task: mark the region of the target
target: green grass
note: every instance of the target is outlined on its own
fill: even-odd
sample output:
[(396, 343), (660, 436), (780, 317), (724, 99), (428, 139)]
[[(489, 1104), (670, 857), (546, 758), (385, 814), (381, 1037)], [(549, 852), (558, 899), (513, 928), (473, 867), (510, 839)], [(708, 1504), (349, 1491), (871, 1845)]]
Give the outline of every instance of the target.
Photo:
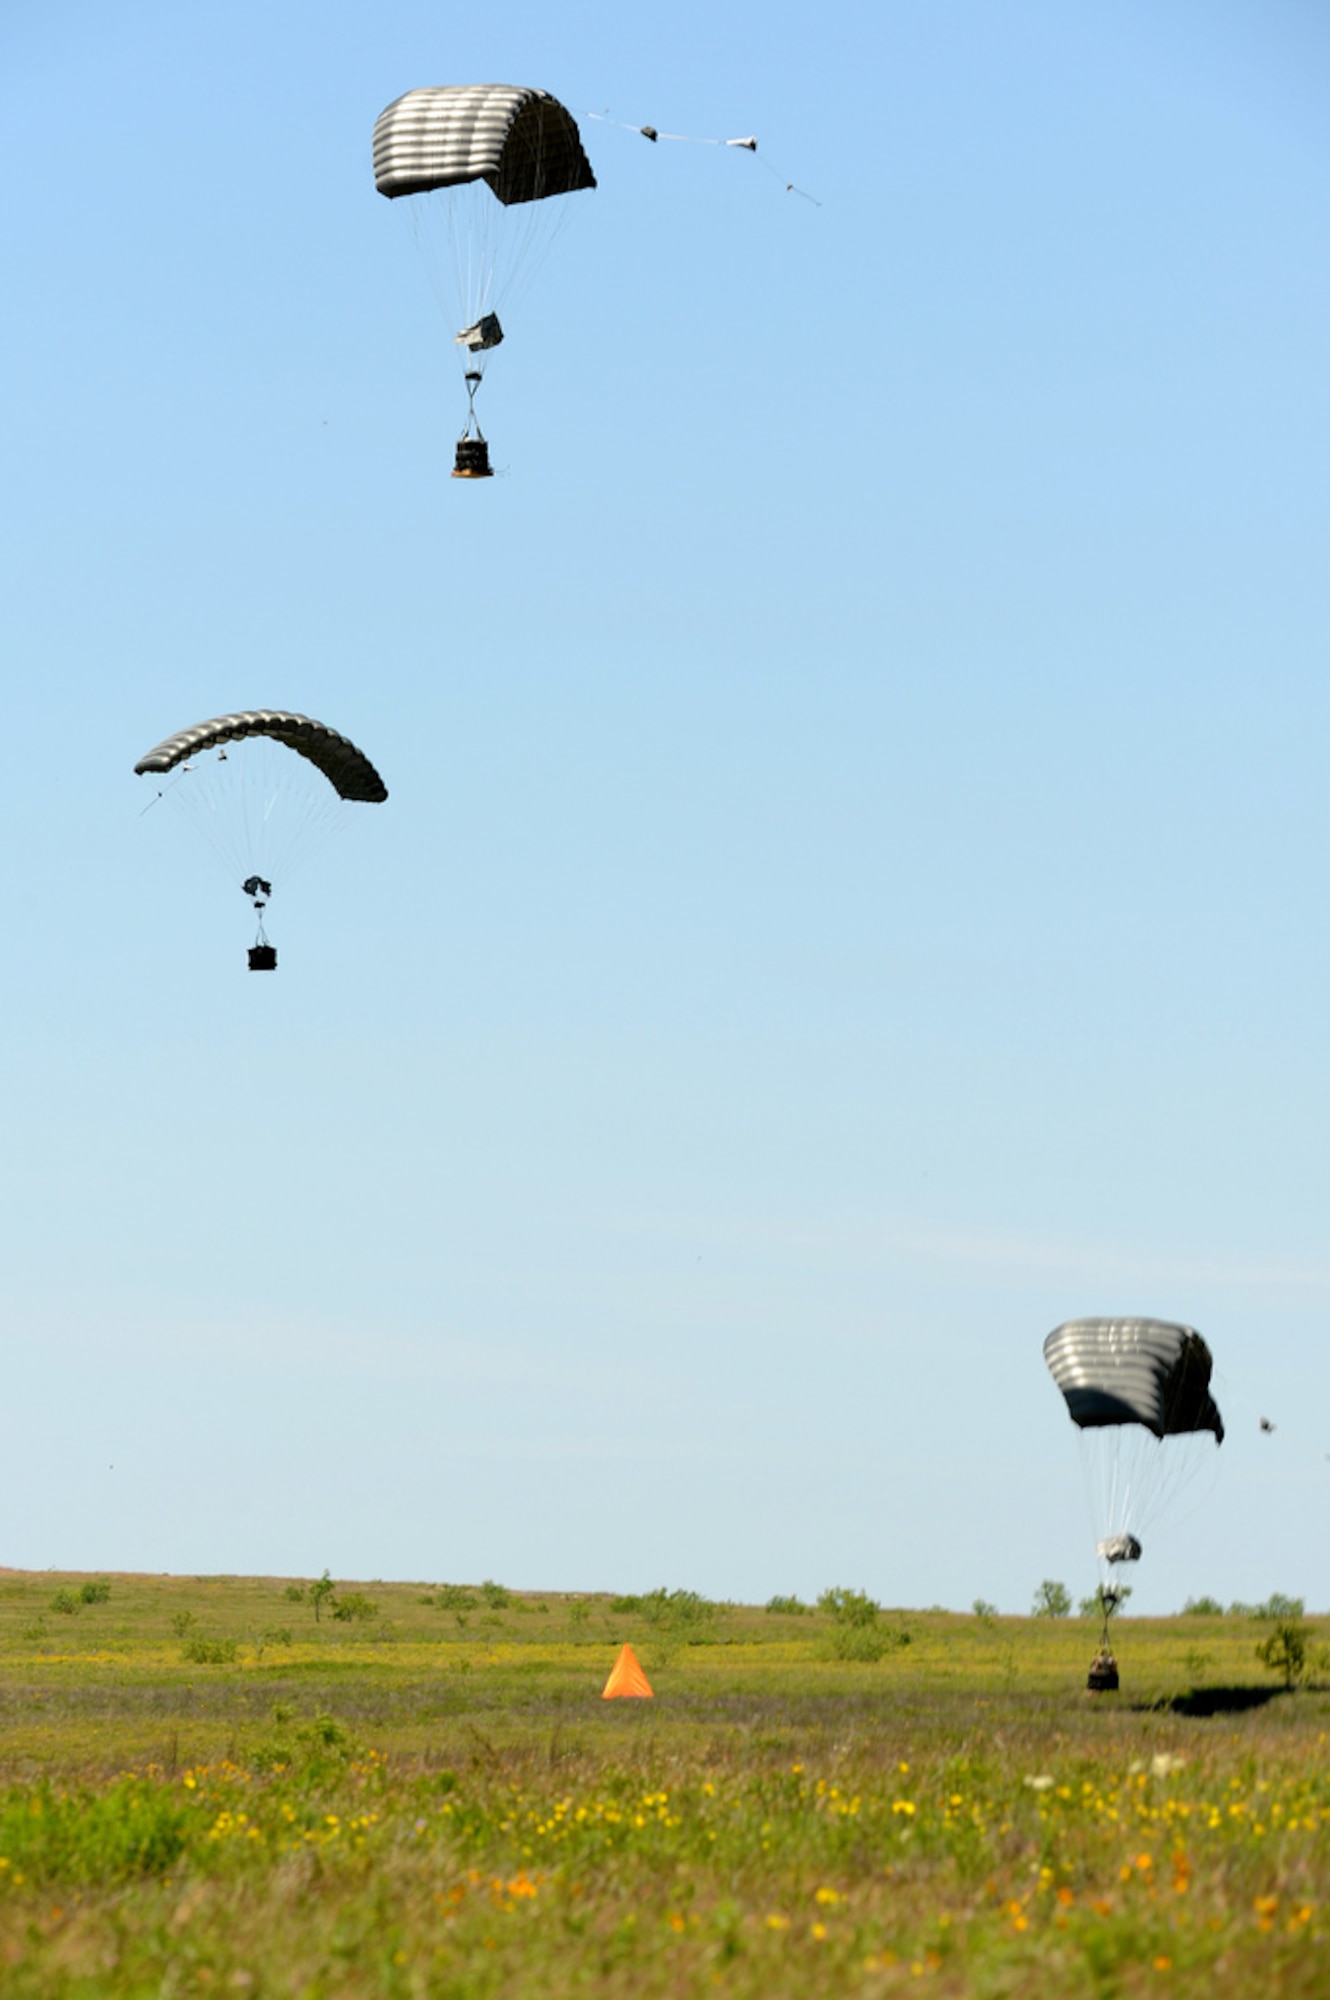
[[(682, 1592), (620, 1599), (357, 1582), (315, 1608), (283, 1579), (109, 1577), (109, 1592), (82, 1593), (83, 1578), (0, 1574), (0, 1989), (7, 1998), (235, 1994), (313, 1997), (728, 1994), (754, 2000), (811, 1994), (1074, 1995), (1324, 1993), (1330, 1929), (1330, 1692), (1281, 1693), (1254, 1657), (1265, 1628), (1246, 1618), (1123, 1619), (1116, 1640), (1124, 1689), (1101, 1699), (1083, 1692), (1096, 1629), (1083, 1621), (893, 1612), (848, 1627), (884, 1638), (857, 1658), (830, 1611), (705, 1608)], [(631, 1640), (657, 1690), (654, 1702), (602, 1703), (599, 1690), (623, 1640)]]

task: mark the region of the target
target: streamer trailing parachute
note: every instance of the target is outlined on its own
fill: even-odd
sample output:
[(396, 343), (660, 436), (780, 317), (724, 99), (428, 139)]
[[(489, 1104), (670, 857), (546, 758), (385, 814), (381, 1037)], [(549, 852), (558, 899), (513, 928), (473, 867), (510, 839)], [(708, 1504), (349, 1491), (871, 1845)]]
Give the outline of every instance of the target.
[(1172, 1490), (1196, 1469), (1196, 1442), (1212, 1435), (1216, 1445), (1224, 1440), (1224, 1422), (1210, 1392), (1212, 1357), (1203, 1337), (1189, 1326), (1145, 1318), (1071, 1320), (1050, 1333), (1043, 1344), (1045, 1360), (1079, 1434), (1095, 1518), (1098, 1558), (1107, 1565), (1140, 1560), (1142, 1531), (1162, 1510)]
[(380, 114), (373, 133), (373, 165), (377, 190), (391, 201), (408, 196), (407, 208), (442, 306), (452, 312), (468, 395), (468, 418), (457, 447), (453, 477), (482, 478), (491, 476), (487, 443), (476, 420), (474, 402), (485, 368), (481, 359), (504, 340), (498, 308), (516, 296), (523, 277), (531, 274), (566, 218), (565, 197), (597, 186), (574, 116), (555, 98), (538, 88), (500, 84), (438, 86), (407, 91)]
[(192, 725), (163, 740), (135, 763), (135, 773), (163, 779), (152, 805), (164, 797), (200, 831), (252, 903), (258, 917), (258, 934), (249, 954), (250, 970), (275, 970), (277, 955), (264, 930), (263, 917), (276, 879), (284, 879), (320, 834), (333, 828), (349, 805), (383, 803), (389, 794), (379, 774), (364, 752), (340, 733), (307, 716), (286, 710), (239, 711)]

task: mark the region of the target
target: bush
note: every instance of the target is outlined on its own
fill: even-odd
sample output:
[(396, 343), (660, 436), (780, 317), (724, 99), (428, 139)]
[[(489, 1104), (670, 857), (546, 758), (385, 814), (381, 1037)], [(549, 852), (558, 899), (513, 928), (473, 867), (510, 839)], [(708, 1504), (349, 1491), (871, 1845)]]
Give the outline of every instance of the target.
[(173, 1615), (170, 1622), (173, 1632), (177, 1638), (183, 1638), (194, 1624), (194, 1614), (188, 1610), (183, 1610)]
[(771, 1597), (765, 1608), (768, 1614), (807, 1616), (810, 1609), (796, 1596), (778, 1596)]
[(890, 1635), (881, 1628), (871, 1625), (836, 1624), (831, 1635), (831, 1649), (833, 1657), (839, 1660), (875, 1663), (883, 1657), (892, 1641)]
[(251, 1769), (266, 1773), (297, 1769), (307, 1778), (331, 1775), (353, 1757), (356, 1747), (347, 1730), (331, 1715), (322, 1712), (292, 1732), (293, 1711), (284, 1704), (275, 1704), (272, 1713), (275, 1731), (267, 1740), (251, 1745), (246, 1755)]
[(107, 1579), (86, 1580), (80, 1588), (78, 1595), (82, 1604), (89, 1605), (108, 1602), (112, 1589)]
[(185, 1644), (182, 1650), (182, 1656), (185, 1661), (192, 1664), (224, 1665), (233, 1663), (237, 1654), (237, 1642), (233, 1640), (211, 1639), (201, 1636), (196, 1636)]
[(1307, 1629), (1294, 1619), (1280, 1618), (1274, 1625), (1270, 1635), (1255, 1646), (1256, 1657), (1266, 1668), (1283, 1676), (1286, 1688), (1291, 1689), (1306, 1671), (1306, 1655)]
[(267, 1646), (278, 1645), (289, 1647), (293, 1644), (291, 1628), (274, 1626), (265, 1628), (261, 1631), (258, 1642), (260, 1650)]
[(511, 1593), (502, 1585), (492, 1580), (484, 1580), (479, 1587), (479, 1594), (488, 1608), (496, 1611), (508, 1608), (511, 1603)]
[(438, 1587), (431, 1600), (440, 1610), (469, 1611), (475, 1608), (477, 1601), (476, 1595), (466, 1587), (450, 1584), (443, 1584)]
[(649, 1625), (675, 1631), (699, 1628), (714, 1620), (718, 1607), (696, 1592), (680, 1589), (668, 1592), (662, 1587), (643, 1596), (638, 1602), (638, 1613)]
[(303, 1585), (292, 1583), (286, 1586), (283, 1592), (284, 1599), (289, 1602), (296, 1603), (304, 1601), (305, 1591)]
[(981, 1598), (976, 1598), (973, 1603), (972, 1608), (973, 1615), (983, 1623), (992, 1623), (999, 1615), (997, 1606)]
[(1055, 1580), (1045, 1579), (1038, 1588), (1035, 1594), (1032, 1607), (1032, 1616), (1055, 1618), (1068, 1616), (1072, 1609), (1072, 1599), (1069, 1591), (1065, 1585)]
[(1305, 1600), (1275, 1592), (1264, 1602), (1253, 1607), (1251, 1615), (1260, 1621), (1295, 1623), (1304, 1617)]
[(867, 1627), (876, 1623), (881, 1607), (864, 1592), (841, 1587), (835, 1587), (822, 1592), (817, 1601), (818, 1610), (829, 1616), (840, 1626)]
[(379, 1616), (379, 1605), (362, 1593), (353, 1592), (332, 1601), (332, 1616), (337, 1622), (369, 1622)]
[(1189, 1598), (1182, 1607), (1181, 1616), (1195, 1616), (1216, 1617), (1224, 1615), (1224, 1606), (1215, 1598), (1203, 1595), (1197, 1598)]
[(64, 1588), (55, 1593), (50, 1603), (50, 1610), (63, 1615), (76, 1616), (81, 1609), (80, 1599), (72, 1592)]

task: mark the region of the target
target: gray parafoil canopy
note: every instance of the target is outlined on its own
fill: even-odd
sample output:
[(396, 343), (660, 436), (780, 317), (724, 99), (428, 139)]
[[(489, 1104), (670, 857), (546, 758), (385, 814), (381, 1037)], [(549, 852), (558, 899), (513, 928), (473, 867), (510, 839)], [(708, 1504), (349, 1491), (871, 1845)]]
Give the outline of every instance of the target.
[(597, 185), (574, 118), (565, 106), (543, 89), (503, 84), (437, 86), (410, 90), (382, 111), (372, 133), (375, 187), (406, 216), (473, 392), (490, 353), (504, 338), (503, 317), (519, 307), (523, 289), (569, 216), (568, 198)]
[(341, 799), (380, 804), (389, 796), (382, 780), (364, 753), (342, 735), (322, 723), (298, 713), (279, 711), (246, 711), (214, 718), (175, 733), (146, 753), (134, 766), (136, 774), (167, 773), (197, 753), (252, 737), (267, 737), (297, 752), (325, 776)]
[(1073, 1420), (1081, 1429), (1138, 1422), (1159, 1438), (1206, 1430), (1222, 1441), (1225, 1427), (1209, 1391), (1213, 1357), (1201, 1335), (1186, 1325), (1141, 1318), (1072, 1320), (1056, 1328), (1044, 1341), (1044, 1356)]
[(582, 146), (576, 122), (564, 106), (542, 89), (500, 84), (415, 88), (397, 99), (380, 114), (373, 133), (373, 162), (377, 191), (391, 198), (484, 181), (503, 206), (521, 204), (595, 187), (595, 177)]
[(1211, 1441), (1222, 1443), (1225, 1426), (1210, 1391), (1213, 1358), (1203, 1337), (1190, 1326), (1146, 1318), (1093, 1318), (1065, 1322), (1046, 1337), (1044, 1357), (1076, 1427), (1100, 1562), (1107, 1566), (1141, 1559), (1143, 1532), (1166, 1515), (1182, 1488), (1201, 1471)]
[(138, 774), (159, 779), (157, 797), (192, 824), (218, 856), (231, 880), (253, 899), (284, 887), (298, 863), (322, 835), (365, 804), (381, 804), (388, 796), (383, 780), (364, 752), (339, 732), (312, 718), (287, 710), (231, 712), (177, 731), (143, 755), (133, 767)]

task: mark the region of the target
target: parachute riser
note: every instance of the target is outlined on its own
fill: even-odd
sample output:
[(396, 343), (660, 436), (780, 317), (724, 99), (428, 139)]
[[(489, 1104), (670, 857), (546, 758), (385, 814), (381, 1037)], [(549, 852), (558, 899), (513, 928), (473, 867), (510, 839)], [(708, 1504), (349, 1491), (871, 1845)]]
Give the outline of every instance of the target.
[(466, 425), (457, 443), (452, 477), (469, 479), (486, 478), (493, 476), (489, 461), (488, 444), (480, 428), (474, 405), (476, 392), (484, 376), (478, 369), (469, 369), (464, 376), (468, 391), (468, 413)]
[(243, 892), (251, 899), (257, 920), (255, 941), (248, 953), (249, 970), (254, 971), (276, 970), (276, 952), (267, 935), (262, 916), (272, 892), (272, 882), (253, 874), (242, 885)]

